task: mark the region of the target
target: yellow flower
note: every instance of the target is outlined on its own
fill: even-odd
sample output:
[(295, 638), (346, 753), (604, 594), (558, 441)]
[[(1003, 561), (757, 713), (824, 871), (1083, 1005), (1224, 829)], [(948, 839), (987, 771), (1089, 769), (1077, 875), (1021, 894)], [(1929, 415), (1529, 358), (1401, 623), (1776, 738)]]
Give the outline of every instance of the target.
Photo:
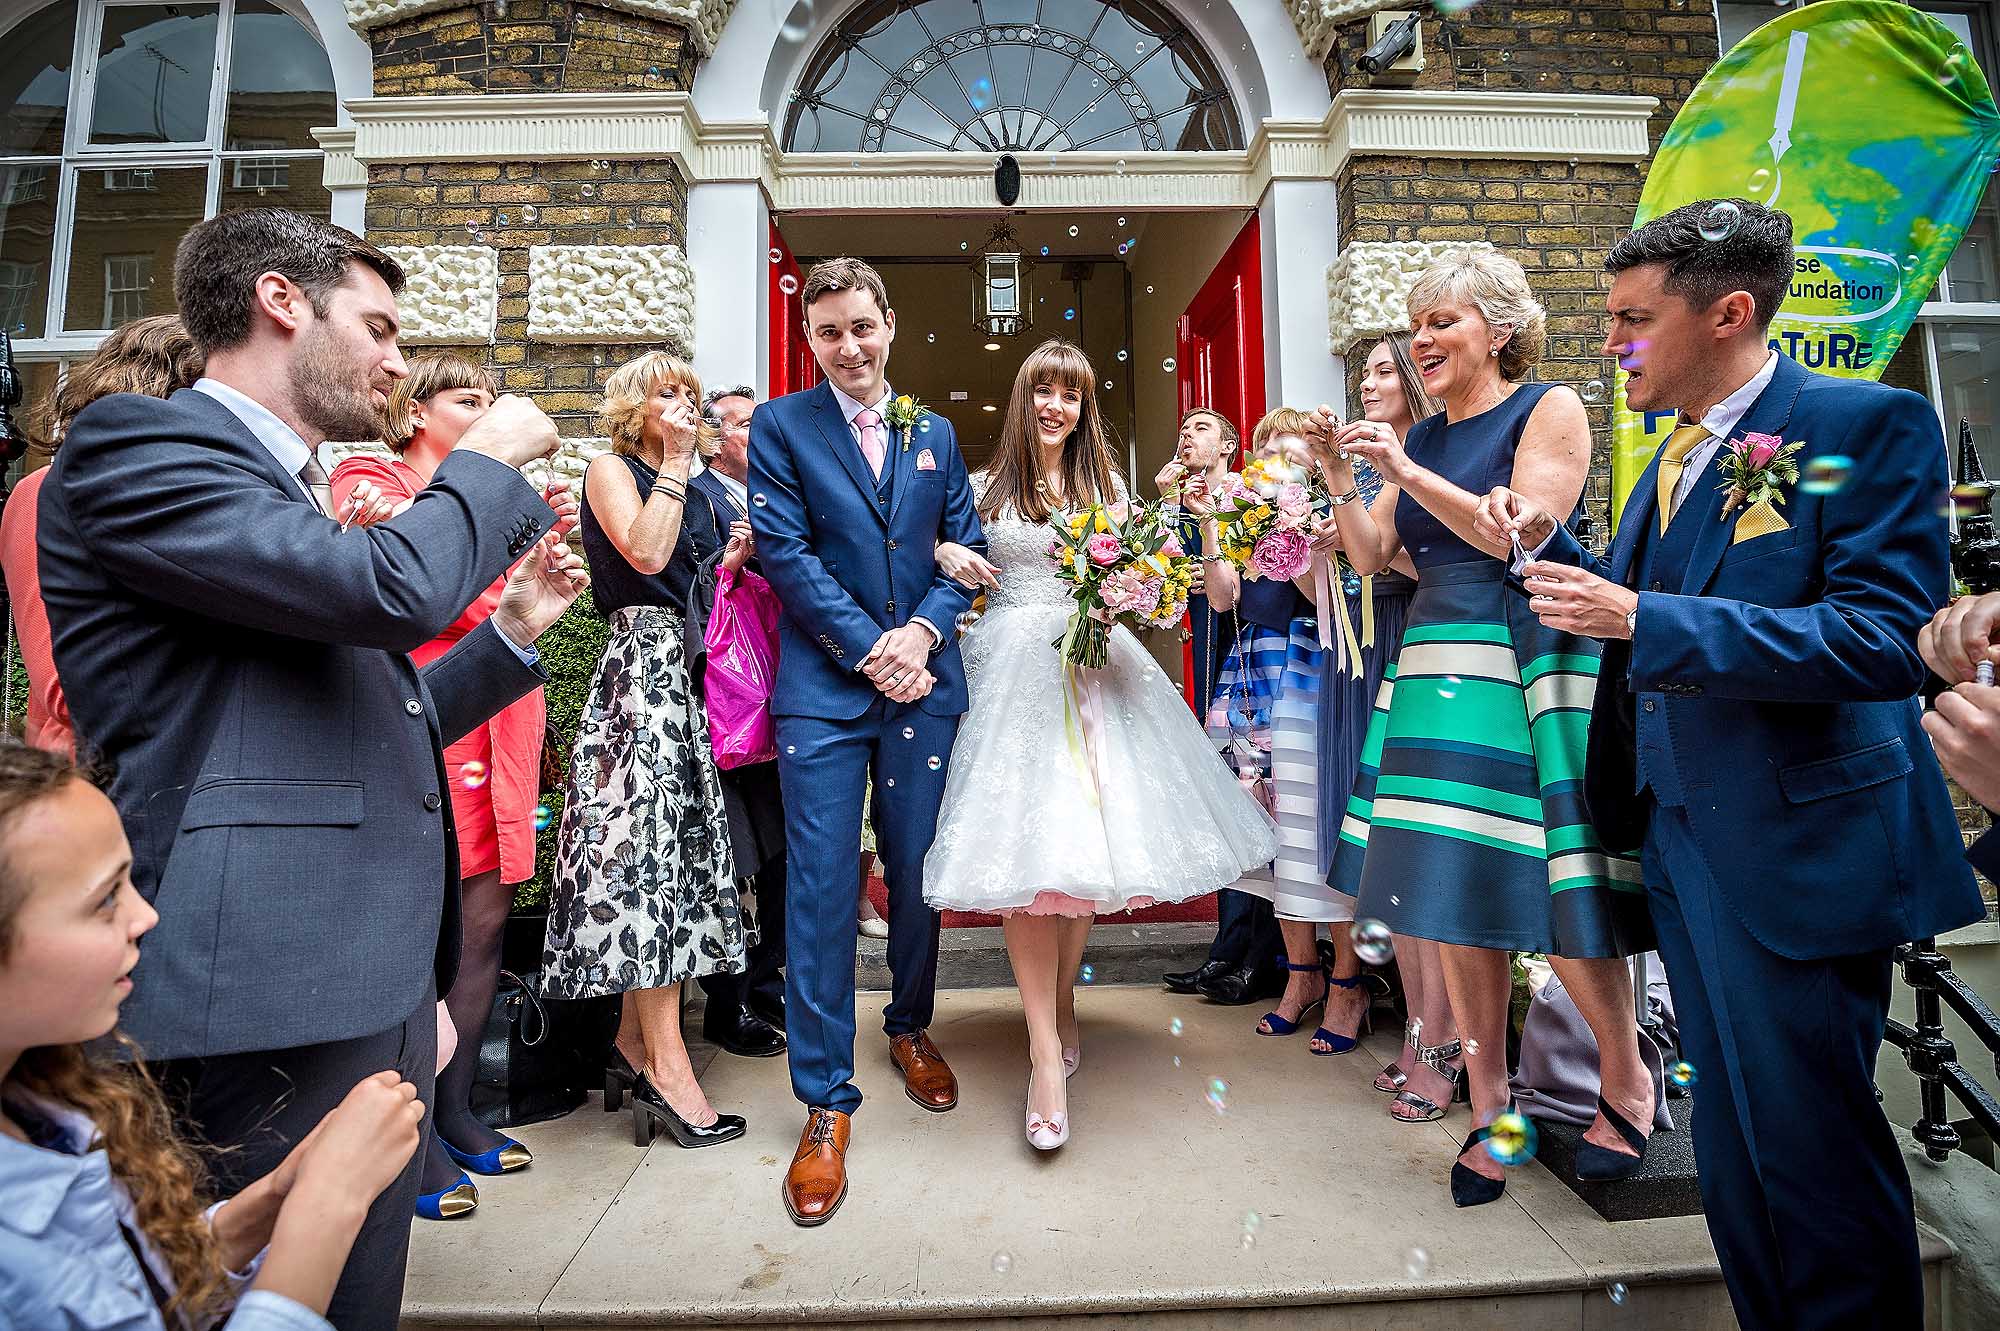
[(1090, 523), (1090, 515), (1087, 511), (1073, 515), (1069, 520), (1070, 528), (1073, 536), (1081, 536)]
[(914, 409), (915, 403), (914, 398), (909, 395), (899, 395), (895, 402), (900, 411), (908, 412)]
[(1100, 533), (1109, 532), (1111, 524), (1108, 513), (1101, 508), (1093, 510), (1095, 517), (1095, 530)]
[(1274, 511), (1269, 504), (1260, 504), (1244, 513), (1244, 526), (1252, 526), (1272, 520), (1274, 516)]

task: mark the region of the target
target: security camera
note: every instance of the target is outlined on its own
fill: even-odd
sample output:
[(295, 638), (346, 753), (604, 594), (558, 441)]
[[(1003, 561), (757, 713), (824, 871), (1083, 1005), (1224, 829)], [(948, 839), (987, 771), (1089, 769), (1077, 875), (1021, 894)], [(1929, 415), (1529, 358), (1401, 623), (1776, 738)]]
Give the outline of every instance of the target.
[[(1418, 49), (1421, 13), (1410, 12), (1383, 27), (1367, 50), (1356, 62), (1357, 69), (1373, 77), (1384, 73)], [(1417, 67), (1421, 69), (1421, 55)]]

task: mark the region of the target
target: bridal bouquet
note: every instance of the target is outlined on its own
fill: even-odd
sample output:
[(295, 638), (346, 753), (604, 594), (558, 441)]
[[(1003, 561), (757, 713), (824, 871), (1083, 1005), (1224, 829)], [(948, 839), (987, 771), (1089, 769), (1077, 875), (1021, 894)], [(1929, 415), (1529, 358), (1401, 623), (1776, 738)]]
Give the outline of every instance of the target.
[(1077, 606), (1062, 637), (1054, 643), (1068, 664), (1101, 669), (1108, 660), (1110, 630), (1122, 617), (1135, 627), (1162, 628), (1178, 625), (1200, 568), (1197, 561), (1183, 550), (1171, 519), (1159, 505), (1141, 502), (1096, 504), (1051, 518), (1048, 554), (1061, 580), (1072, 585)]
[(1298, 577), (1311, 566), (1310, 526), (1323, 493), (1316, 476), (1277, 457), (1251, 461), (1240, 474), (1230, 474), (1220, 488), (1215, 514), (1220, 540), (1220, 552), (1246, 577), (1288, 580)]

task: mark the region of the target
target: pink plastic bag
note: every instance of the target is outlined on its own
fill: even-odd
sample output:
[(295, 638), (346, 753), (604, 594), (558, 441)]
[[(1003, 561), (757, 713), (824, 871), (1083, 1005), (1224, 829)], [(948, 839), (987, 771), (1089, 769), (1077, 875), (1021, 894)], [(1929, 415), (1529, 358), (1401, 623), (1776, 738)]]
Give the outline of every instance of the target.
[(736, 574), (717, 566), (715, 604), (703, 634), (707, 652), (705, 691), (712, 748), (718, 767), (726, 769), (776, 759), (775, 730), (770, 708), (778, 656), (777, 624), (780, 610), (778, 598), (764, 578), (747, 570)]

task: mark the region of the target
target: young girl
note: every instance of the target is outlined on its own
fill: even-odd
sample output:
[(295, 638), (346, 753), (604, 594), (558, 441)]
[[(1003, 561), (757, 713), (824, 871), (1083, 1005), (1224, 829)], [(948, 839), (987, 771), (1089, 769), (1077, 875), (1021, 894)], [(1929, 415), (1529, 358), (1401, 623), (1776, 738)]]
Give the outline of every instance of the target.
[(84, 1048), (113, 1030), (144, 935), (159, 918), (129, 880), (130, 849), (115, 807), (64, 758), (12, 742), (0, 743), (0, 1324), (30, 1328), (86, 1326), (103, 1331), (193, 1331), (225, 1321), (230, 1331), (302, 1331), (330, 1326), (322, 1316), (371, 1201), (399, 1175), (418, 1145), (423, 1108), (415, 1087), (390, 1070), (363, 1080), (274, 1171), (217, 1207), (205, 1206), (201, 1161), (174, 1133), (166, 1104), (142, 1064), (101, 1061)]
[[(1080, 348), (1052, 340), (1031, 353), (1017, 374), (992, 469), (972, 478), (993, 564), (958, 546), (940, 546), (938, 565), (961, 582), (988, 586), (988, 610), (964, 641), (971, 705), (957, 735), (935, 838), (924, 865), (924, 897), (933, 908), (999, 912), (1028, 1027), (1031, 1063), (1025, 1130), (1036, 1149), (1053, 1150), (1069, 1135), (1065, 1080), (1081, 1062), (1073, 989), (1093, 916), (1211, 893), (1276, 854), (1272, 821), (1215, 758), (1206, 735), (1164, 673), (1128, 629), (1113, 630), (1107, 665), (1072, 681), (1056, 646), (1075, 603), (1046, 556), (1052, 513), (1127, 500), (1093, 392), (1097, 377)], [(1075, 734), (1070, 688), (1095, 690), (1102, 705), (1101, 761), (1087, 760)]]

